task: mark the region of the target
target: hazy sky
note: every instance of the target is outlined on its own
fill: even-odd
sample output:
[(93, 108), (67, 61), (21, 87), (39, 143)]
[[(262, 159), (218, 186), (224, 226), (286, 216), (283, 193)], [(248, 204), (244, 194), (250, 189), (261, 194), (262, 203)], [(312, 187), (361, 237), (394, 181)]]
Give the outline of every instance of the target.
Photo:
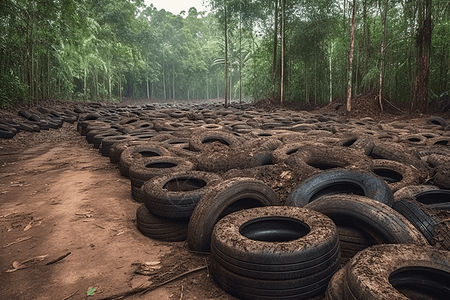
[(171, 12), (176, 15), (177, 15), (183, 10), (188, 11), (190, 7), (196, 7), (198, 11), (202, 11), (206, 10), (206, 8), (202, 6), (202, 2), (204, 2), (204, 0), (145, 0), (146, 5), (148, 6), (152, 3), (159, 10), (164, 9)]

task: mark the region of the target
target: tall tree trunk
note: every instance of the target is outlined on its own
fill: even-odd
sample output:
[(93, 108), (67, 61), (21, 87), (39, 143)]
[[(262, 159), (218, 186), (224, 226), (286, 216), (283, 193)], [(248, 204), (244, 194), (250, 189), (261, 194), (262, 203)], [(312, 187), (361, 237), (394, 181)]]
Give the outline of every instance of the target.
[(165, 79), (164, 60), (163, 63), (162, 69), (163, 81), (163, 94), (165, 100), (166, 98), (166, 86)]
[(276, 97), (276, 89), (277, 69), (277, 58), (278, 38), (278, 1), (280, 0), (275, 0), (275, 4), (274, 23), (275, 21), (274, 28), (273, 48), (273, 52), (272, 73), (272, 83), (273, 97)]
[(150, 99), (149, 83), (148, 74), (148, 70), (146, 73), (146, 87), (147, 99)]
[(330, 104), (332, 102), (333, 90), (333, 86), (332, 81), (333, 83), (332, 70), (332, 61), (333, 47), (333, 43), (331, 43), (329, 58), (329, 92), (329, 96), (330, 96), (329, 100)]
[(282, 19), (281, 24), (281, 70), (280, 91), (280, 106), (283, 106), (284, 98), (284, 87), (285, 67), (285, 52), (286, 54), (285, 47), (286, 43), (285, 42), (285, 12), (286, 0), (282, 0), (282, 11), (281, 15)]
[(175, 82), (174, 78), (175, 78), (174, 66), (173, 64), (173, 68), (172, 72), (173, 70), (172, 83), (172, 89), (173, 95), (172, 99), (175, 99)]
[(349, 60), (348, 75), (347, 91), (346, 102), (346, 107), (347, 113), (350, 113), (351, 109), (352, 87), (352, 83), (353, 63), (354, 41), (355, 38), (354, 35), (356, 19), (355, 12), (356, 14), (356, 0), (353, 0), (352, 17), (351, 25), (350, 42)]
[(411, 107), (411, 111), (415, 112), (426, 113), (428, 106), (428, 89), (429, 69), (430, 55), (431, 49), (432, 27), (431, 19), (432, 13), (431, 0), (425, 0), (423, 1), (418, 1), (419, 5), (418, 14), (418, 20), (419, 28), (416, 37), (416, 41), (418, 60), (418, 71), (414, 83), (413, 99)]
[(241, 5), (240, 3), (240, 8), (239, 35), (239, 78), (239, 103), (242, 103), (242, 18)]
[(386, 47), (387, 31), (387, 22), (388, 4), (388, 0), (384, 0), (383, 2), (383, 6), (381, 14), (381, 19), (383, 27), (383, 33), (381, 47), (380, 69), (379, 80), (379, 96), (378, 94), (379, 103), (381, 111), (383, 111), (382, 98), (383, 76), (385, 61), (385, 51)]
[(227, 5), (225, 1), (224, 14), (225, 12), (225, 72), (225, 98), (225, 107), (228, 107), (229, 104), (228, 99), (228, 54), (228, 38), (227, 12)]

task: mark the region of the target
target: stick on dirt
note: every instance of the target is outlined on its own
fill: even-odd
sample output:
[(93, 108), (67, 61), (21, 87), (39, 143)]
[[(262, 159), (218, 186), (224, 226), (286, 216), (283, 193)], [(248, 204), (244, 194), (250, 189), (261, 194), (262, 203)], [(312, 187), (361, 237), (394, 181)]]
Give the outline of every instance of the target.
[(46, 264), (46, 265), (50, 265), (59, 261), (65, 258), (66, 257), (72, 253), (70, 252), (67, 253), (47, 263)]
[(206, 269), (207, 269), (207, 265), (205, 266), (199, 267), (185, 272), (172, 278), (158, 284), (153, 285), (148, 287), (138, 287), (126, 292), (114, 295), (99, 299), (97, 300), (107, 300), (122, 299), (126, 297), (134, 295), (139, 293), (139, 297), (146, 293), (150, 291), (156, 290), (158, 288), (162, 286), (192, 273)]

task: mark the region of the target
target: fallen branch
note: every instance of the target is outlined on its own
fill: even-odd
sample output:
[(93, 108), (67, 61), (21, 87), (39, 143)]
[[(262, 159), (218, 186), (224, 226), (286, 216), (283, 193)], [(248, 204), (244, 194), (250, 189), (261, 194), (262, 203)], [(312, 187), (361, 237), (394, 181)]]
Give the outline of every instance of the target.
[(156, 290), (158, 288), (178, 279), (185, 276), (195, 272), (207, 269), (208, 265), (200, 267), (185, 272), (172, 278), (160, 283), (146, 287), (138, 287), (126, 292), (115, 295), (114, 295), (99, 299), (97, 300), (106, 300), (123, 299), (123, 298), (137, 294), (140, 296), (150, 291)]
[(382, 97), (383, 100), (385, 101), (393, 107), (403, 113), (407, 113), (406, 112), (396, 106), (388, 100), (386, 98)]
[(76, 294), (79, 290), (78, 288), (78, 290), (66, 297), (60, 300), (66, 300), (70, 298)]
[(51, 262), (49, 262), (44, 265), (50, 265), (55, 263), (63, 259), (72, 253), (70, 252), (67, 253), (55, 259), (50, 261)]

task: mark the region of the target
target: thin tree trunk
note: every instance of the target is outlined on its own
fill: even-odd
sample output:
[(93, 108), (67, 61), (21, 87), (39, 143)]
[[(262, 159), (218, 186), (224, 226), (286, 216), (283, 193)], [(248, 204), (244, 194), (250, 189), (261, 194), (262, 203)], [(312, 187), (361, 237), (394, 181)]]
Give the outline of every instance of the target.
[(347, 113), (350, 113), (351, 109), (352, 86), (352, 81), (353, 63), (354, 41), (355, 38), (354, 35), (356, 19), (355, 15), (356, 11), (356, 0), (353, 0), (352, 18), (351, 25), (351, 33), (349, 57), (348, 79), (347, 88), (347, 98), (346, 96), (347, 102), (346, 100), (347, 105), (346, 107)]
[(331, 48), (329, 58), (329, 72), (330, 70), (329, 79), (329, 93), (330, 97), (329, 100), (330, 104), (332, 101), (333, 91), (333, 87), (332, 80), (333, 82), (332, 71), (332, 60), (333, 48), (333, 44), (331, 44)]
[(172, 88), (173, 95), (172, 99), (175, 99), (175, 82), (174, 77), (175, 79), (174, 64), (173, 66), (173, 73)]
[(281, 70), (280, 91), (280, 107), (283, 106), (284, 98), (284, 86), (285, 66), (285, 10), (286, 0), (282, 0), (282, 11), (281, 15), (282, 19), (281, 24)]
[(163, 69), (162, 67), (163, 71), (162, 69), (163, 73), (162, 71), (163, 79), (163, 95), (165, 100), (166, 98), (166, 90), (165, 77), (164, 62), (163, 60)]
[(414, 91), (411, 109), (414, 112), (426, 113), (428, 106), (428, 90), (429, 68), (431, 47), (432, 29), (431, 17), (432, 13), (431, 0), (424, 0), (423, 4), (419, 4), (418, 19), (419, 29), (416, 36), (418, 59), (418, 72), (414, 82)]
[(229, 104), (228, 99), (228, 54), (228, 39), (227, 20), (227, 7), (225, 2), (224, 12), (225, 14), (225, 72), (225, 97), (225, 107), (228, 107)]
[(239, 55), (239, 103), (242, 103), (242, 19), (241, 4), (240, 6), (240, 15), (239, 34), (239, 42), (240, 46)]
[(278, 38), (278, 1), (280, 0), (275, 0), (275, 6), (274, 23), (275, 21), (274, 28), (273, 48), (273, 52), (272, 73), (272, 83), (273, 97), (276, 97), (276, 89), (277, 67), (277, 58)]
[(379, 103), (381, 111), (383, 111), (382, 98), (383, 76), (385, 61), (385, 51), (386, 47), (387, 31), (387, 22), (388, 4), (388, 0), (384, 0), (383, 5), (383, 10), (381, 14), (381, 19), (383, 27), (383, 33), (381, 47), (381, 58), (380, 65), (379, 86), (379, 96), (378, 94)]

